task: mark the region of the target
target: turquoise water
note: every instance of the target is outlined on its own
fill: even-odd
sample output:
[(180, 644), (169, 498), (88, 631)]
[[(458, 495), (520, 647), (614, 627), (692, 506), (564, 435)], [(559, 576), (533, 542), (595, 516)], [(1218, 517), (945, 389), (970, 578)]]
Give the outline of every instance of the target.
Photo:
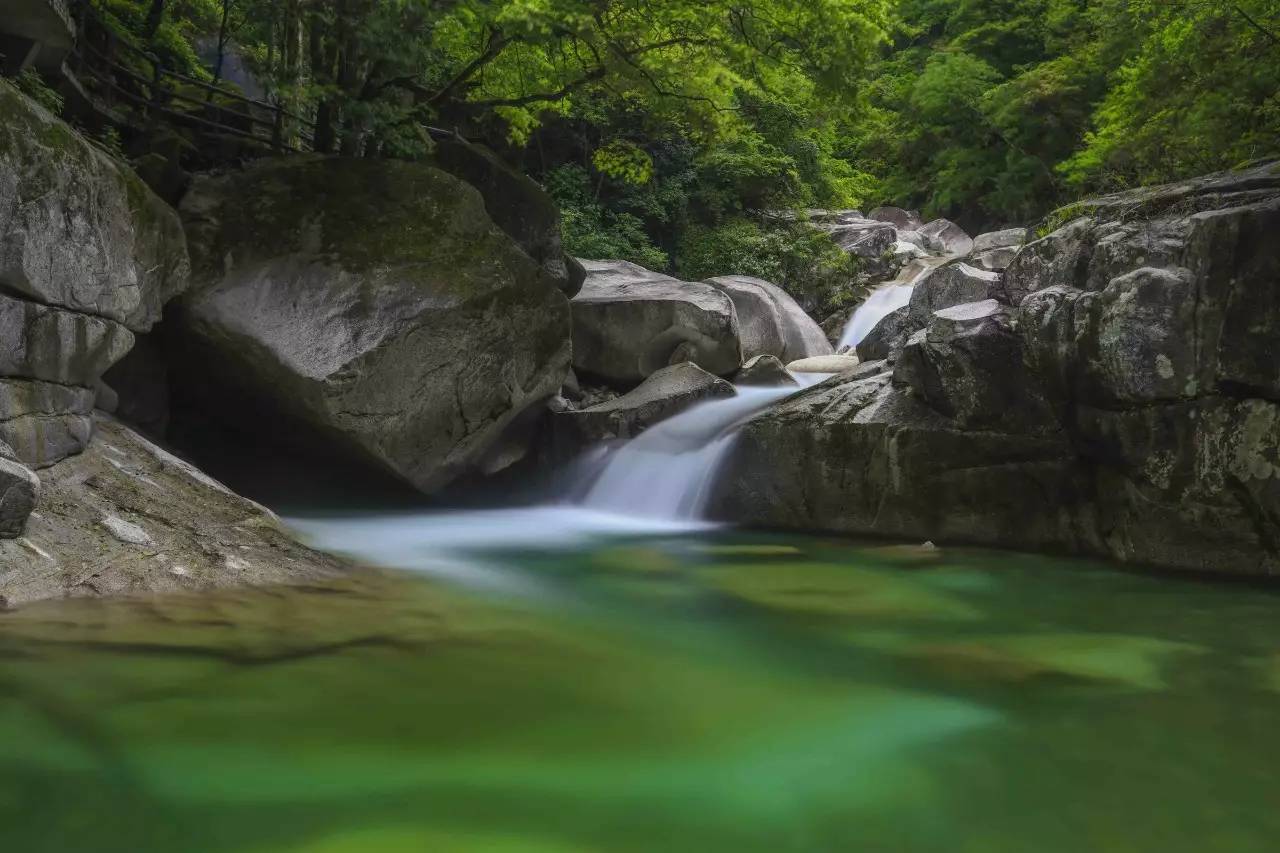
[(1280, 591), (1126, 573), (1093, 563), (988, 552), (881, 547), (831, 539), (706, 532), (644, 537), (591, 536), (554, 551), (549, 544), (444, 559), (433, 576), (431, 551), (417, 553), (415, 573), (371, 570), (334, 584), (138, 601), (76, 601), (35, 606), (0, 616), (0, 850), (277, 853), (777, 851), (1274, 851), (1280, 837)]

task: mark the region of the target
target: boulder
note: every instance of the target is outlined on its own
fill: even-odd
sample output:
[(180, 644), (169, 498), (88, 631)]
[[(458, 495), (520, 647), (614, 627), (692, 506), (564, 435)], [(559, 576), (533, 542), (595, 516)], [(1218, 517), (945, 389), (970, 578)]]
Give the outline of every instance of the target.
[(973, 241), (965, 231), (954, 223), (946, 219), (937, 219), (917, 228), (924, 237), (928, 248), (939, 253), (955, 256), (965, 256), (970, 254), (974, 247)]
[(783, 289), (764, 280), (745, 276), (724, 276), (706, 280), (709, 284), (729, 296), (737, 314), (743, 359), (750, 360), (760, 355), (771, 355), (785, 363), (798, 359), (832, 354), (832, 348), (823, 331)]
[[(42, 472), (41, 509), (29, 517), (22, 539), (0, 541), (0, 607), (70, 596), (133, 595), (161, 592), (197, 592), (217, 587), (311, 582), (344, 574), (347, 565), (300, 545), (270, 511), (242, 497), (103, 414), (99, 416), (95, 437), (85, 452)], [(6, 518), (36, 483), (33, 476), (20, 472), (18, 492), (6, 491), (10, 470), (0, 461), (0, 518)]]
[(827, 229), (833, 239), (842, 251), (865, 259), (879, 260), (892, 251), (897, 241), (897, 229), (886, 223), (864, 220), (831, 226)]
[(1011, 548), (1040, 548), (1047, 542), (1065, 543), (1084, 551), (1098, 544), (1095, 532), (1080, 524), (1080, 509), (1088, 504), (1087, 485), (1067, 444), (1060, 436), (1027, 436), (963, 430), (904, 389), (894, 387), (884, 372), (866, 378), (834, 378), (788, 398), (744, 425), (713, 496), (710, 509), (715, 517), (770, 529), (818, 530), (920, 541), (979, 542)]
[(859, 364), (858, 357), (851, 355), (831, 355), (798, 360), (790, 363), (785, 367), (790, 373), (825, 374), (842, 374), (854, 370)]
[(718, 376), (732, 375), (743, 362), (737, 313), (729, 296), (709, 284), (686, 282), (622, 261), (583, 261), (588, 276), (581, 291), (571, 302), (573, 321), (573, 364), (575, 371), (621, 386), (633, 386), (667, 365), (690, 361)]
[(23, 535), (30, 515), (39, 501), (41, 485), (39, 478), (30, 470), (8, 455), (0, 455), (0, 540), (17, 538)]
[[(1280, 244), (1280, 165), (1263, 166), (1089, 200), (1052, 216), (1038, 239), (1020, 249), (1001, 286), (967, 272), (953, 293), (914, 316), (927, 318), (904, 346), (891, 373), (847, 373), (795, 395), (745, 426), (717, 500), (725, 517), (765, 526), (973, 542), (1010, 547), (1065, 550), (1178, 569), (1239, 574), (1280, 574), (1280, 365), (1273, 348), (1280, 335)], [(964, 304), (942, 305), (967, 294)]]
[(189, 280), (189, 267), (182, 228), (178, 217), (131, 170), (111, 158), (9, 84), (0, 80), (0, 243), (0, 287), (11, 296), (115, 322), (135, 331), (147, 331), (159, 318), (163, 304), (186, 288)]
[(72, 385), (91, 386), (113, 364), (127, 353), (134, 341), (134, 335), (122, 324), (88, 314), (66, 310), (16, 298), (0, 293), (0, 339), (6, 343), (0, 350), (0, 376), (26, 378)]
[(529, 439), (525, 425), (561, 387), (569, 364), (569, 312), (566, 297), (489, 217), (478, 192), (437, 168), (408, 162), (294, 157), (261, 160), (242, 170), (197, 177), (183, 204), (197, 286), (176, 305), (170, 330), (179, 388), (200, 389), (194, 399), (205, 411), (254, 431), (268, 418), (280, 418), (303, 439), (373, 464), (425, 491), (435, 490), (467, 471), (494, 472), (521, 457)]
[(466, 141), (460, 137), (435, 140), (430, 162), (474, 187), (481, 195), (490, 218), (520, 246), (539, 266), (544, 276), (570, 298), (580, 290), (586, 274), (581, 264), (566, 254), (561, 243), (560, 214), (555, 203), (536, 182), (511, 168), (489, 149)]
[(892, 358), (900, 351), (916, 328), (912, 322), (909, 306), (904, 306), (885, 315), (856, 346), (857, 357), (865, 362)]
[(730, 383), (703, 370), (694, 364), (686, 362), (664, 368), (654, 373), (639, 386), (623, 396), (587, 409), (565, 412), (555, 416), (555, 430), (565, 430), (580, 444), (604, 440), (634, 437), (652, 425), (675, 415), (702, 400), (734, 396), (734, 389)]
[(104, 373), (131, 349), (135, 333), (149, 329), (158, 320), (164, 303), (189, 285), (189, 268), (185, 240), (178, 217), (127, 167), (104, 154), (68, 126), (0, 80), (0, 220), (0, 359), (0, 435), (25, 465), (43, 468), (82, 450), (91, 435), (94, 395)]
[(909, 318), (917, 329), (926, 326), (933, 312), (965, 303), (982, 301), (1002, 295), (1002, 280), (999, 274), (977, 269), (962, 262), (956, 262), (937, 268), (923, 276), (917, 281), (909, 303)]
[(745, 363), (734, 378), (734, 383), (741, 386), (757, 386), (770, 387), (793, 386), (798, 384), (779, 359), (771, 355), (758, 355)]
[(1007, 269), (1019, 251), (1016, 247), (1000, 247), (979, 253), (975, 253), (971, 258), (975, 265), (987, 271), (1001, 272)]
[(894, 383), (908, 388), (933, 409), (964, 430), (996, 429), (1031, 434), (1056, 431), (1058, 427), (1040, 390), (1030, 376), (1021, 354), (1022, 342), (1015, 330), (1009, 309), (992, 299), (960, 305), (934, 312), (928, 328), (914, 333), (904, 346), (893, 370)]
[(898, 207), (888, 206), (881, 206), (870, 211), (867, 218), (878, 221), (890, 223), (900, 231), (915, 231), (921, 228), (922, 222), (920, 215), (917, 211), (909, 211)]
[(983, 233), (973, 239), (972, 254), (976, 255), (996, 249), (1005, 248), (1018, 248), (1026, 242), (1028, 230), (1024, 228), (1012, 228), (998, 231)]
[(16, 458), (36, 468), (44, 468), (83, 450), (91, 436), (95, 391), (89, 388), (23, 379), (0, 379), (0, 437), (10, 448)]

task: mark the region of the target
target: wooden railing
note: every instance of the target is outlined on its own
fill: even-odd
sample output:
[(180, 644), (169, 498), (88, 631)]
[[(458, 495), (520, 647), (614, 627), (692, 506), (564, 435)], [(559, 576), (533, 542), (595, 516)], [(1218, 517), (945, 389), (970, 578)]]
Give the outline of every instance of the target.
[(280, 100), (265, 101), (249, 98), (227, 85), (216, 85), (167, 68), (159, 57), (137, 46), (114, 30), (89, 0), (74, 0), (70, 8), (76, 23), (77, 37), (68, 65), (80, 82), (108, 113), (117, 113), (122, 106), (142, 126), (165, 122), (258, 142), (280, 153), (314, 150), (315, 122), (286, 108)]

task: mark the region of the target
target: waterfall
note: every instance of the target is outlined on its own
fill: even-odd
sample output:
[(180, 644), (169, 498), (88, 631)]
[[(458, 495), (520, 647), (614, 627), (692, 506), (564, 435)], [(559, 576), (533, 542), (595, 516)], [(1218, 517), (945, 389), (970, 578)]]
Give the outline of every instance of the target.
[(718, 470), (731, 449), (740, 424), (772, 403), (796, 391), (794, 387), (769, 388), (739, 387), (734, 397), (703, 402), (678, 415), (654, 425), (639, 436), (614, 450), (579, 504), (585, 508), (653, 519), (694, 520), (701, 518)]
[(846, 325), (837, 348), (853, 347), (860, 343), (882, 318), (909, 303), (914, 287), (910, 284), (889, 284), (874, 290), (856, 310)]

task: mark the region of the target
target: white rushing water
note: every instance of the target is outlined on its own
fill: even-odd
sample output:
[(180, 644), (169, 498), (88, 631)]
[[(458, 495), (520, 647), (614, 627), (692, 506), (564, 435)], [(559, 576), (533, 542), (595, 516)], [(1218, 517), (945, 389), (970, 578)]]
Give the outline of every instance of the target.
[(581, 506), (639, 518), (694, 521), (703, 517), (710, 487), (737, 434), (737, 427), (747, 418), (796, 390), (792, 387), (774, 388), (742, 387), (734, 397), (703, 402), (649, 429), (612, 452), (594, 482), (581, 500)]
[(914, 288), (913, 284), (887, 284), (873, 291), (868, 297), (855, 311), (846, 325), (837, 348), (853, 347), (860, 343), (882, 318), (909, 303)]
[[(533, 579), (512, 573), (498, 556), (502, 551), (575, 549), (596, 540), (676, 535), (714, 527), (704, 519), (705, 504), (719, 468), (731, 449), (739, 428), (746, 419), (798, 389), (743, 387), (735, 397), (706, 401), (652, 427), (631, 441), (593, 448), (569, 470), (560, 500), (539, 506), (476, 510), (386, 513), (327, 518), (293, 518), (288, 522), (314, 547), (343, 554), (372, 565), (421, 571), (470, 586), (497, 588), (522, 595), (539, 594), (539, 584)], [(822, 374), (796, 376), (802, 386), (822, 380)]]

